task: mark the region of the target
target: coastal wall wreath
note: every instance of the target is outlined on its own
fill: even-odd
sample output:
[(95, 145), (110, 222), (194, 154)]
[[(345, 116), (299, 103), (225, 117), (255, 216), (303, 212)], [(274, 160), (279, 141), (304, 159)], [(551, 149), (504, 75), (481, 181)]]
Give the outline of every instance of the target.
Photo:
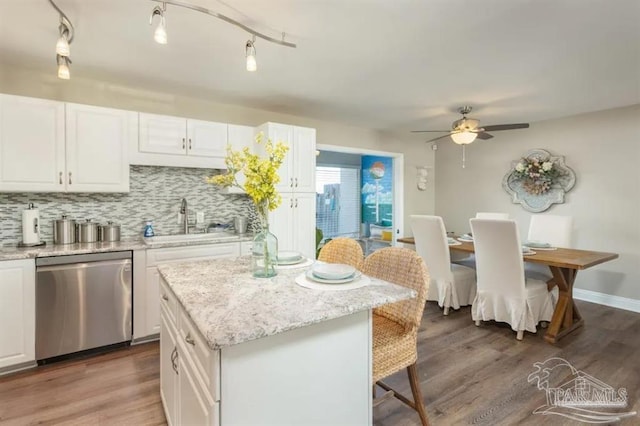
[(511, 197), (513, 203), (522, 205), (525, 210), (532, 212), (542, 212), (548, 209), (555, 203), (564, 203), (565, 194), (572, 189), (575, 184), (575, 172), (565, 164), (563, 156), (554, 156), (544, 149), (534, 149), (527, 152), (522, 158), (512, 161), (511, 168), (503, 178), (502, 185), (505, 190)]

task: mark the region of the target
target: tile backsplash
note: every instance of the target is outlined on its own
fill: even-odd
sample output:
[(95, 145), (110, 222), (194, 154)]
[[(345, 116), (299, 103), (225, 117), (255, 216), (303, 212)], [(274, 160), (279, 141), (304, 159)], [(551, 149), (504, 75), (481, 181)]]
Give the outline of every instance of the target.
[(53, 221), (65, 214), (72, 219), (79, 220), (90, 219), (99, 223), (110, 221), (121, 225), (121, 235), (122, 239), (142, 235), (146, 220), (152, 220), (156, 234), (173, 234), (181, 232), (181, 225), (177, 222), (182, 197), (187, 199), (190, 221), (194, 221), (197, 210), (205, 213), (204, 224), (215, 222), (222, 223), (230, 223), (236, 215), (250, 218), (250, 226), (256, 220), (252, 202), (246, 195), (228, 194), (216, 187), (205, 182), (204, 178), (220, 172), (219, 170), (146, 166), (130, 166), (130, 192), (125, 194), (89, 193), (0, 193), (0, 245), (14, 245), (22, 240), (22, 211), (32, 202), (39, 210), (41, 227), (40, 232), (40, 239), (50, 244), (53, 239)]

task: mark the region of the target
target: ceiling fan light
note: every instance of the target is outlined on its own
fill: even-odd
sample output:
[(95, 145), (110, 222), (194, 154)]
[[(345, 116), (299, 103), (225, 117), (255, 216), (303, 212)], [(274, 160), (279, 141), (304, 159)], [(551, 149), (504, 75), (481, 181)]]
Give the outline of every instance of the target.
[(462, 145), (470, 144), (471, 143), (476, 139), (477, 135), (476, 133), (468, 131), (463, 131), (461, 132), (456, 132), (451, 134), (451, 137), (453, 141), (457, 144)]

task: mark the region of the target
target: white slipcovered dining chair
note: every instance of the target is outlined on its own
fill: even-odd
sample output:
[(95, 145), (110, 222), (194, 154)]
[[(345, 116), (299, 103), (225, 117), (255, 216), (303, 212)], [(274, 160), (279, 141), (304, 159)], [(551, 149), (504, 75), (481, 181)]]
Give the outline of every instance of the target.
[[(467, 255), (456, 253), (452, 259), (454, 263), (465, 266), (469, 268), (475, 268), (475, 254)], [(508, 213), (494, 212), (477, 212), (474, 218), (483, 219), (489, 219), (508, 220), (509, 218)]]
[(573, 218), (569, 216), (551, 215), (546, 214), (542, 215), (533, 215), (531, 218), (528, 233), (527, 241), (536, 241), (549, 243), (553, 247), (560, 247), (567, 248), (571, 247), (571, 243), (573, 223)]
[(477, 294), (472, 306), (472, 318), (479, 327), (481, 320), (492, 320), (509, 323), (511, 327), (517, 334), (516, 339), (522, 340), (525, 330), (533, 333), (537, 331), (536, 326), (541, 321), (551, 321), (554, 308), (551, 296), (544, 281), (525, 278), (521, 243), (516, 223), (512, 220), (470, 219), (470, 225), (473, 233), (476, 258)]
[(496, 219), (505, 220), (509, 219), (509, 215), (507, 213), (495, 212), (477, 212), (475, 218), (484, 219)]
[(458, 309), (462, 306), (472, 305), (476, 292), (476, 285), (475, 270), (461, 265), (451, 263), (449, 250), (445, 228), (441, 217), (424, 215), (413, 215), (410, 217), (412, 231), (414, 236), (416, 251), (422, 258), (429, 269), (430, 280), (427, 300), (436, 301), (444, 310), (444, 315), (448, 315), (450, 308)]
[[(529, 225), (527, 241), (532, 242), (547, 243), (553, 247), (570, 248), (572, 239), (573, 219), (571, 216), (564, 216), (556, 215), (542, 214), (531, 216), (530, 225)], [(550, 290), (554, 285), (552, 280), (553, 276), (547, 266), (529, 263), (525, 263), (525, 277), (547, 281)]]

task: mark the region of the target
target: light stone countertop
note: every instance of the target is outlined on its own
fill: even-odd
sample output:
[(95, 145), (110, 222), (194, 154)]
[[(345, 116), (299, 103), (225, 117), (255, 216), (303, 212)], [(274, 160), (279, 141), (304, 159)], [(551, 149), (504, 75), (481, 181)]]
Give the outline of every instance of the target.
[(253, 241), (253, 234), (236, 235), (232, 238), (216, 239), (212, 233), (212, 238), (204, 240), (192, 240), (159, 242), (145, 243), (143, 238), (124, 239), (118, 242), (77, 243), (73, 244), (55, 245), (49, 242), (45, 246), (31, 247), (0, 247), (0, 261), (9, 260), (31, 259), (32, 258), (97, 253), (117, 251), (142, 250), (146, 249), (206, 245), (245, 241)]
[(413, 290), (373, 278), (370, 285), (356, 289), (341, 291), (326, 291), (303, 288), (295, 283), (295, 277), (304, 272), (307, 268), (280, 270), (277, 276), (269, 279), (253, 278), (250, 271), (250, 256), (234, 259), (221, 259), (160, 265), (158, 269), (184, 309), (207, 342), (210, 348), (214, 350), (340, 317), (386, 304), (416, 297)]

